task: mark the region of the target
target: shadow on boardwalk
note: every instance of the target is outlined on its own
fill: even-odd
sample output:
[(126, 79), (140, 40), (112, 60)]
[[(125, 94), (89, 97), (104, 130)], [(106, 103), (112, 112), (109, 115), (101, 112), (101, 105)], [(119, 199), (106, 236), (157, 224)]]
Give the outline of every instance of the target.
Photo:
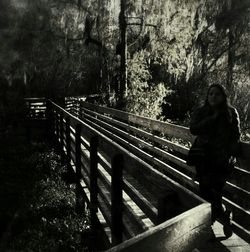
[(215, 222), (213, 226), (213, 229), (215, 237), (214, 238), (210, 240), (196, 251), (197, 252), (246, 252), (250, 251), (250, 244), (243, 240), (241, 238), (234, 234), (229, 238), (228, 239), (224, 236), (223, 229), (222, 225), (217, 222)]

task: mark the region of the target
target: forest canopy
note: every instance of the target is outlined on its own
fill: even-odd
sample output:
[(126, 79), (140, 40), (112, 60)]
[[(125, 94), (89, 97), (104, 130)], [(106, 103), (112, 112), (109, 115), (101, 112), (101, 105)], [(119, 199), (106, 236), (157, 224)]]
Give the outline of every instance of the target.
[[(0, 37), (2, 42), (0, 46), (0, 70), (1, 99), (0, 110), (5, 112), (6, 106), (13, 110), (9, 100), (17, 96), (42, 96), (54, 98), (77, 95), (101, 94), (105, 95), (113, 93), (118, 97), (121, 86), (121, 71), (120, 66), (123, 59), (123, 49), (124, 44), (121, 38), (121, 30), (125, 28), (126, 36), (126, 50), (125, 55), (127, 91), (123, 108), (131, 112), (160, 119), (174, 121), (185, 125), (194, 106), (199, 103), (209, 85), (215, 83), (223, 84), (227, 89), (232, 103), (239, 111), (244, 132), (249, 134), (250, 111), (249, 42), (250, 35), (249, 30), (250, 0), (224, 0), (220, 1), (212, 0), (161, 0), (157, 1), (147, 0), (32, 0), (0, 0)], [(121, 13), (121, 3), (124, 4), (123, 17)]]

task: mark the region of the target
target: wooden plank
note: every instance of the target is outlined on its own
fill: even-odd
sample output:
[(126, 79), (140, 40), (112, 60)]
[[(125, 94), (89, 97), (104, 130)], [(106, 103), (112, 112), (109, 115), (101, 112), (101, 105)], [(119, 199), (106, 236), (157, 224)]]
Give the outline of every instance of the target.
[(236, 185), (238, 185), (244, 189), (250, 192), (250, 182), (249, 184), (250, 178), (250, 171), (247, 171), (239, 167), (235, 167), (232, 171), (232, 175), (230, 176), (229, 181), (230, 182)]
[(237, 204), (242, 206), (243, 208), (250, 209), (250, 192), (241, 188), (241, 187), (235, 185), (227, 181), (224, 190), (224, 196), (233, 201)]
[(33, 113), (38, 113), (45, 112), (46, 111), (46, 107), (43, 107), (37, 106), (35, 107), (30, 107), (30, 112)]
[(81, 149), (84, 149), (89, 150), (90, 147), (89, 142), (87, 142), (81, 135)]
[(125, 112), (110, 108), (98, 106), (96, 105), (81, 101), (82, 106), (98, 112), (100, 113), (104, 113), (109, 114), (118, 118), (142, 127), (144, 127), (150, 130), (162, 133), (171, 136), (183, 139), (187, 141), (193, 141), (194, 138), (186, 127), (181, 126), (159, 121), (144, 117)]
[(142, 252), (149, 251), (160, 252), (171, 251), (176, 252), (187, 251), (191, 251), (199, 245), (211, 237), (212, 234), (210, 226), (211, 221), (210, 216), (211, 212), (209, 204), (205, 203), (190, 210), (147, 231), (117, 246), (106, 251), (111, 252), (119, 252), (117, 251), (126, 252)]
[(41, 100), (46, 100), (46, 98), (44, 97), (25, 97), (24, 100), (28, 101)]
[(250, 232), (248, 228), (248, 230), (240, 225), (236, 222), (233, 221), (232, 223), (233, 225), (233, 231), (240, 237), (245, 241), (249, 243), (247, 244), (250, 244)]
[(68, 170), (68, 171), (72, 170), (69, 168), (71, 168), (70, 163), (71, 151), (71, 147), (70, 132), (70, 118), (68, 115), (66, 118), (66, 126), (65, 130), (66, 140), (66, 162)]

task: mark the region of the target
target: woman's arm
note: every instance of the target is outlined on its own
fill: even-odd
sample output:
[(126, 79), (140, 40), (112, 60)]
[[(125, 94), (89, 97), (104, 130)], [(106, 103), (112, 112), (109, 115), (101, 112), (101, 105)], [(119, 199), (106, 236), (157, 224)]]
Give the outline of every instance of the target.
[(199, 135), (206, 134), (211, 130), (211, 127), (215, 121), (217, 117), (217, 114), (209, 115), (204, 109), (200, 108), (193, 113), (193, 114), (191, 118), (190, 129), (191, 134), (195, 135)]

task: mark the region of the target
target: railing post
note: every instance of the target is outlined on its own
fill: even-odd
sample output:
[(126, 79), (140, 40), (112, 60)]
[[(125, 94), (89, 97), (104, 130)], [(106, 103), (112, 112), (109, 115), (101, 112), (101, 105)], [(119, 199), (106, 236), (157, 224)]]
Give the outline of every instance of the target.
[(65, 130), (66, 136), (66, 162), (67, 168), (69, 173), (71, 173), (71, 169), (70, 171), (71, 165), (71, 146), (70, 141), (71, 143), (70, 136), (70, 119), (67, 115), (66, 120), (66, 132)]
[(81, 177), (81, 125), (79, 122), (77, 125), (76, 123), (75, 134), (75, 147), (76, 163), (76, 173), (77, 179), (80, 179)]
[(123, 197), (122, 193), (123, 187), (123, 155), (121, 154), (116, 154), (112, 159), (112, 169), (111, 196), (111, 222), (112, 242), (113, 246), (122, 242), (123, 226), (122, 216), (123, 204)]
[(79, 117), (81, 120), (84, 116), (83, 115), (84, 112), (82, 102), (80, 99), (79, 104)]
[(80, 100), (81, 99), (77, 98), (77, 107), (78, 111), (77, 109), (78, 113), (77, 116), (79, 119), (81, 110), (80, 107)]
[(55, 129), (56, 141), (57, 147), (58, 145), (60, 136), (59, 127), (59, 117), (57, 112), (55, 112)]
[(97, 228), (97, 218), (96, 214), (98, 210), (98, 197), (97, 199), (98, 193), (98, 187), (97, 183), (98, 173), (98, 138), (99, 137), (95, 136), (91, 138), (90, 143), (90, 213), (92, 229), (94, 233), (96, 232)]
[(82, 176), (81, 173), (81, 124), (77, 123), (79, 124), (76, 124), (75, 133), (75, 146), (76, 164), (76, 212), (80, 213), (81, 212), (85, 210), (85, 203), (83, 199), (81, 187), (80, 182)]
[(73, 102), (74, 115), (77, 117), (79, 116), (78, 113), (78, 102), (76, 97), (74, 97)]
[(65, 160), (64, 144), (64, 130), (63, 123), (64, 125), (63, 120), (63, 114), (64, 113), (60, 112), (60, 137), (61, 151), (61, 155), (62, 165), (64, 164)]
[(54, 125), (54, 117), (52, 109), (52, 105), (50, 101), (46, 100), (45, 102), (46, 106), (46, 114), (47, 124), (48, 138), (49, 140), (54, 139), (54, 134), (55, 130)]
[(26, 134), (27, 142), (30, 143), (31, 141), (31, 125), (30, 127), (31, 121), (30, 122), (31, 116), (31, 108), (30, 101), (27, 101), (26, 99), (26, 107), (27, 111), (26, 116)]

